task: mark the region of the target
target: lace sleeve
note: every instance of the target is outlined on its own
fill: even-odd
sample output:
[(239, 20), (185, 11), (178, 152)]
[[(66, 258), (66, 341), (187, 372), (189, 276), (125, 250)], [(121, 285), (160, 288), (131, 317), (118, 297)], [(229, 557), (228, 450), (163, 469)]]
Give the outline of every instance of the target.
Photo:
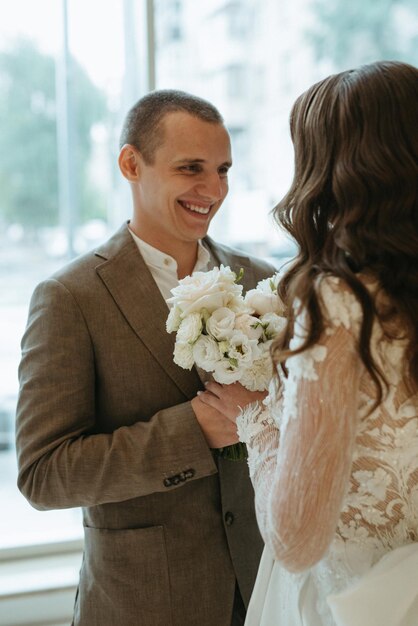
[(280, 416), (276, 409), (280, 406), (279, 396), (280, 392), (277, 379), (273, 379), (269, 388), (269, 394), (263, 402), (256, 402), (246, 406), (237, 419), (237, 431), (240, 441), (247, 443), (249, 472), (253, 483), (258, 483), (261, 491), (262, 483), (257, 476), (265, 474), (273, 461), (276, 454), (279, 443), (279, 426), (278, 424)]
[[(288, 376), (283, 385), (283, 389), (269, 409), (275, 423), (274, 427), (263, 417), (267, 425), (248, 442), (250, 466), (255, 493), (257, 518), (262, 536), (275, 558), (291, 571), (300, 571), (309, 567), (321, 559), (328, 547), (336, 530), (343, 499), (348, 488), (357, 421), (358, 391), (362, 365), (356, 349), (356, 341), (360, 320), (360, 308), (351, 291), (335, 278), (322, 280), (320, 291), (326, 325), (325, 331), (319, 343), (300, 354), (287, 359)], [(296, 348), (303, 340), (305, 321), (302, 313), (295, 324), (295, 334), (290, 347)], [(279, 440), (277, 422), (280, 428), (280, 447)]]

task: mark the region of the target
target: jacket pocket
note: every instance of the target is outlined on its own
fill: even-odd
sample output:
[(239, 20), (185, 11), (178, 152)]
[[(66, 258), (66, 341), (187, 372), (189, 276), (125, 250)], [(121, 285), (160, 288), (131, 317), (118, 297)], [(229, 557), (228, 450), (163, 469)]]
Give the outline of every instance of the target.
[(100, 529), (85, 527), (85, 550), (80, 579), (76, 624), (80, 626), (113, 626), (117, 625), (132, 626), (172, 626), (171, 602), (168, 564), (163, 526), (155, 526), (146, 528), (118, 530)]

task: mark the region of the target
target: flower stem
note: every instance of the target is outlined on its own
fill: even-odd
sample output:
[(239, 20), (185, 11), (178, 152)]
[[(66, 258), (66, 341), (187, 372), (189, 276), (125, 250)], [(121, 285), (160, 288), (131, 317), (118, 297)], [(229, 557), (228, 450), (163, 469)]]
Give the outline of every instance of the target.
[(228, 446), (222, 448), (216, 449), (216, 453), (219, 458), (221, 458), (233, 461), (240, 461), (248, 459), (247, 449), (245, 443), (239, 442), (238, 443)]

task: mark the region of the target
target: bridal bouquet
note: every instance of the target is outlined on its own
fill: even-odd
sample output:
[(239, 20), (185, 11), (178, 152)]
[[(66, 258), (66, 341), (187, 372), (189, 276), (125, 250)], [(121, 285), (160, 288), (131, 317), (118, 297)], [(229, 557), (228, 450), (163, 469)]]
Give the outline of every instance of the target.
[[(166, 301), (172, 306), (166, 324), (167, 332), (176, 332), (174, 362), (184, 369), (191, 369), (194, 365), (211, 374), (214, 380), (222, 384), (238, 382), (251, 391), (266, 391), (273, 373), (269, 347), (285, 326), (284, 307), (277, 293), (278, 274), (259, 282), (256, 287), (243, 295), (243, 286), (238, 284), (243, 275), (242, 269), (238, 276), (228, 267), (222, 265), (207, 272), (197, 272), (179, 281), (179, 285), (171, 291), (173, 296)], [(225, 449), (227, 458), (243, 458), (236, 448), (244, 444), (236, 444)]]

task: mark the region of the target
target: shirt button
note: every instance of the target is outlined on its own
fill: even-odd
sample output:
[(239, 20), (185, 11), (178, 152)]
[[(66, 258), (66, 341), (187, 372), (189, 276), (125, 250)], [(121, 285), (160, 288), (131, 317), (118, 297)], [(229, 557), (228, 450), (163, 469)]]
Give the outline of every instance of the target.
[(234, 520), (234, 516), (232, 512), (227, 511), (224, 516), (225, 525), (227, 526), (231, 526), (233, 524)]
[(164, 264), (165, 266), (169, 266), (170, 264), (170, 259), (166, 258), (164, 258)]

